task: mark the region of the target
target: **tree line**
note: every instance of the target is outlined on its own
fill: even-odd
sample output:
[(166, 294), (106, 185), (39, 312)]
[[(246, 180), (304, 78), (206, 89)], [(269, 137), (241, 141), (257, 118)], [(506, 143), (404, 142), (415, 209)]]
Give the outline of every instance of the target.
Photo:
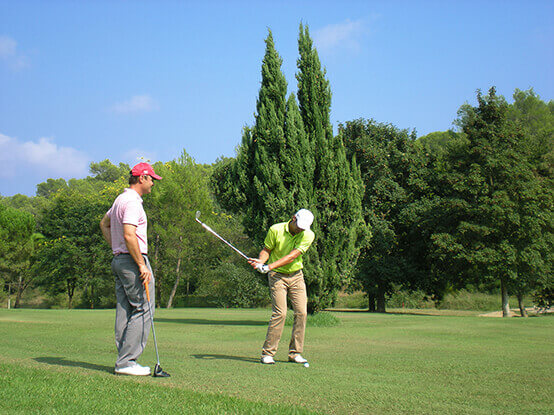
[[(532, 89), (514, 92), (512, 105), (492, 87), (487, 93), (477, 92), (477, 106), (461, 105), (454, 123), (457, 129), (417, 137), (416, 133), (370, 119), (358, 119), (341, 123), (335, 136), (330, 120), (331, 89), (306, 26), (299, 27), (296, 94), (289, 94), (271, 31), (267, 37), (254, 125), (245, 127), (236, 157), (221, 159), (210, 165), (197, 164), (186, 152), (173, 161), (154, 163), (155, 170), (164, 178), (143, 202), (149, 218), (149, 250), (156, 278), (157, 297), (163, 306), (194, 304), (194, 298), (209, 299), (214, 306), (260, 306), (268, 304), (267, 285), (243, 261), (204, 232), (193, 219), (199, 209), (205, 221), (244, 252), (257, 255), (269, 225), (286, 220), (301, 207), (314, 212), (316, 240), (304, 259), (310, 313), (333, 305), (340, 288), (361, 289), (367, 294), (369, 311), (385, 311), (387, 297), (396, 290), (420, 290), (439, 303), (446, 292), (468, 287), (480, 290), (501, 289), (504, 314), (508, 315), (508, 294), (515, 294), (524, 315), (523, 296), (533, 294), (538, 305), (550, 305), (554, 294), (553, 262), (554, 242), (554, 101), (544, 102)], [(0, 275), (5, 289), (14, 295), (16, 307), (28, 286), (38, 287), (51, 297), (64, 293), (70, 308), (77, 293), (82, 307), (108, 307), (114, 304), (109, 248), (103, 241), (97, 224), (126, 184), (131, 166), (104, 161), (90, 164), (91, 175), (84, 179), (50, 179), (38, 185), (36, 197), (17, 196), (0, 198)]]

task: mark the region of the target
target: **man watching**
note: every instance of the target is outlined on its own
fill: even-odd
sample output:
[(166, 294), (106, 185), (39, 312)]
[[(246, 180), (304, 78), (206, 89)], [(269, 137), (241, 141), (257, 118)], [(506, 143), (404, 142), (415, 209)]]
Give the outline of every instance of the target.
[(115, 366), (115, 374), (142, 376), (151, 375), (150, 367), (138, 365), (137, 360), (145, 348), (150, 330), (150, 316), (145, 307), (146, 302), (144, 284), (148, 284), (151, 295), (149, 307), (153, 311), (155, 303), (154, 277), (148, 258), (147, 227), (147, 218), (142, 205), (142, 196), (150, 193), (155, 181), (163, 179), (155, 173), (151, 165), (147, 163), (139, 163), (130, 171), (129, 187), (116, 198), (112, 206), (101, 220), (100, 225), (103, 236), (112, 249), (114, 256), (111, 264), (115, 279), (116, 301), (115, 340), (118, 352), (118, 356)]

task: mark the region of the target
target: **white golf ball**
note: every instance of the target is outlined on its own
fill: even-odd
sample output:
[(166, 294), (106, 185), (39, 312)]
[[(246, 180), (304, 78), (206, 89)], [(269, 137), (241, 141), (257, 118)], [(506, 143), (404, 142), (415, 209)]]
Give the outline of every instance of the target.
[(309, 367), (309, 363), (307, 361), (306, 364), (305, 362), (303, 366), (307, 368)]

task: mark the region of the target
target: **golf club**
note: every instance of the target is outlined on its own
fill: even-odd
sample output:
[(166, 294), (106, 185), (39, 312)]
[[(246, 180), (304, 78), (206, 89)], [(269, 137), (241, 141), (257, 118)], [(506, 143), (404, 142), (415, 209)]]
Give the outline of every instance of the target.
[(148, 305), (148, 307), (151, 319), (151, 325), (154, 341), (157, 361), (152, 376), (155, 377), (170, 377), (170, 375), (161, 368), (160, 364), (157, 344), (155, 332), (154, 327), (153, 316), (150, 304), (150, 298), (148, 284), (144, 283)]
[(231, 248), (240, 255), (247, 260), (251, 259), (248, 257), (243, 253), (223, 238), (218, 234), (211, 228), (210, 227), (199, 220), (201, 213), (202, 212), (198, 211), (196, 213), (196, 221), (201, 224), (204, 229), (211, 233)]

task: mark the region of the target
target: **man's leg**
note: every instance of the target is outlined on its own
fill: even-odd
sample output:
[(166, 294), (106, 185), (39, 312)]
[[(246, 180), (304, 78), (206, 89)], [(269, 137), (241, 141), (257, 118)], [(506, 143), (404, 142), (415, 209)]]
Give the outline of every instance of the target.
[(270, 272), (268, 277), (272, 302), (272, 315), (269, 324), (265, 341), (263, 347), (262, 356), (274, 356), (277, 350), (278, 346), (285, 323), (287, 308), (286, 298), (287, 290), (285, 283), (277, 276), (275, 272)]
[[(115, 285), (116, 301), (116, 305), (115, 328), (114, 327), (115, 335), (115, 341), (118, 352), (119, 353), (121, 346), (121, 342), (124, 336), (128, 321), (132, 311), (132, 308), (128, 301), (126, 296), (125, 291), (121, 282), (114, 269)], [(113, 262), (112, 263), (112, 270), (113, 268)]]
[(294, 321), (291, 340), (289, 346), (289, 358), (293, 358), (297, 355), (303, 352), (304, 341), (307, 313), (307, 296), (306, 287), (302, 271), (299, 271), (298, 273), (290, 277), (289, 286), (289, 296), (294, 312)]
[[(114, 260), (113, 267), (117, 280), (116, 287), (120, 286), (118, 297), (118, 308), (116, 312), (116, 345), (118, 342), (118, 358), (115, 365), (116, 369), (129, 366), (131, 362), (136, 361), (143, 351), (150, 331), (150, 316), (147, 309), (144, 287), (140, 278), (138, 267), (130, 255), (119, 255)], [(149, 286), (153, 288), (153, 280)], [(153, 303), (153, 296), (151, 300)]]

